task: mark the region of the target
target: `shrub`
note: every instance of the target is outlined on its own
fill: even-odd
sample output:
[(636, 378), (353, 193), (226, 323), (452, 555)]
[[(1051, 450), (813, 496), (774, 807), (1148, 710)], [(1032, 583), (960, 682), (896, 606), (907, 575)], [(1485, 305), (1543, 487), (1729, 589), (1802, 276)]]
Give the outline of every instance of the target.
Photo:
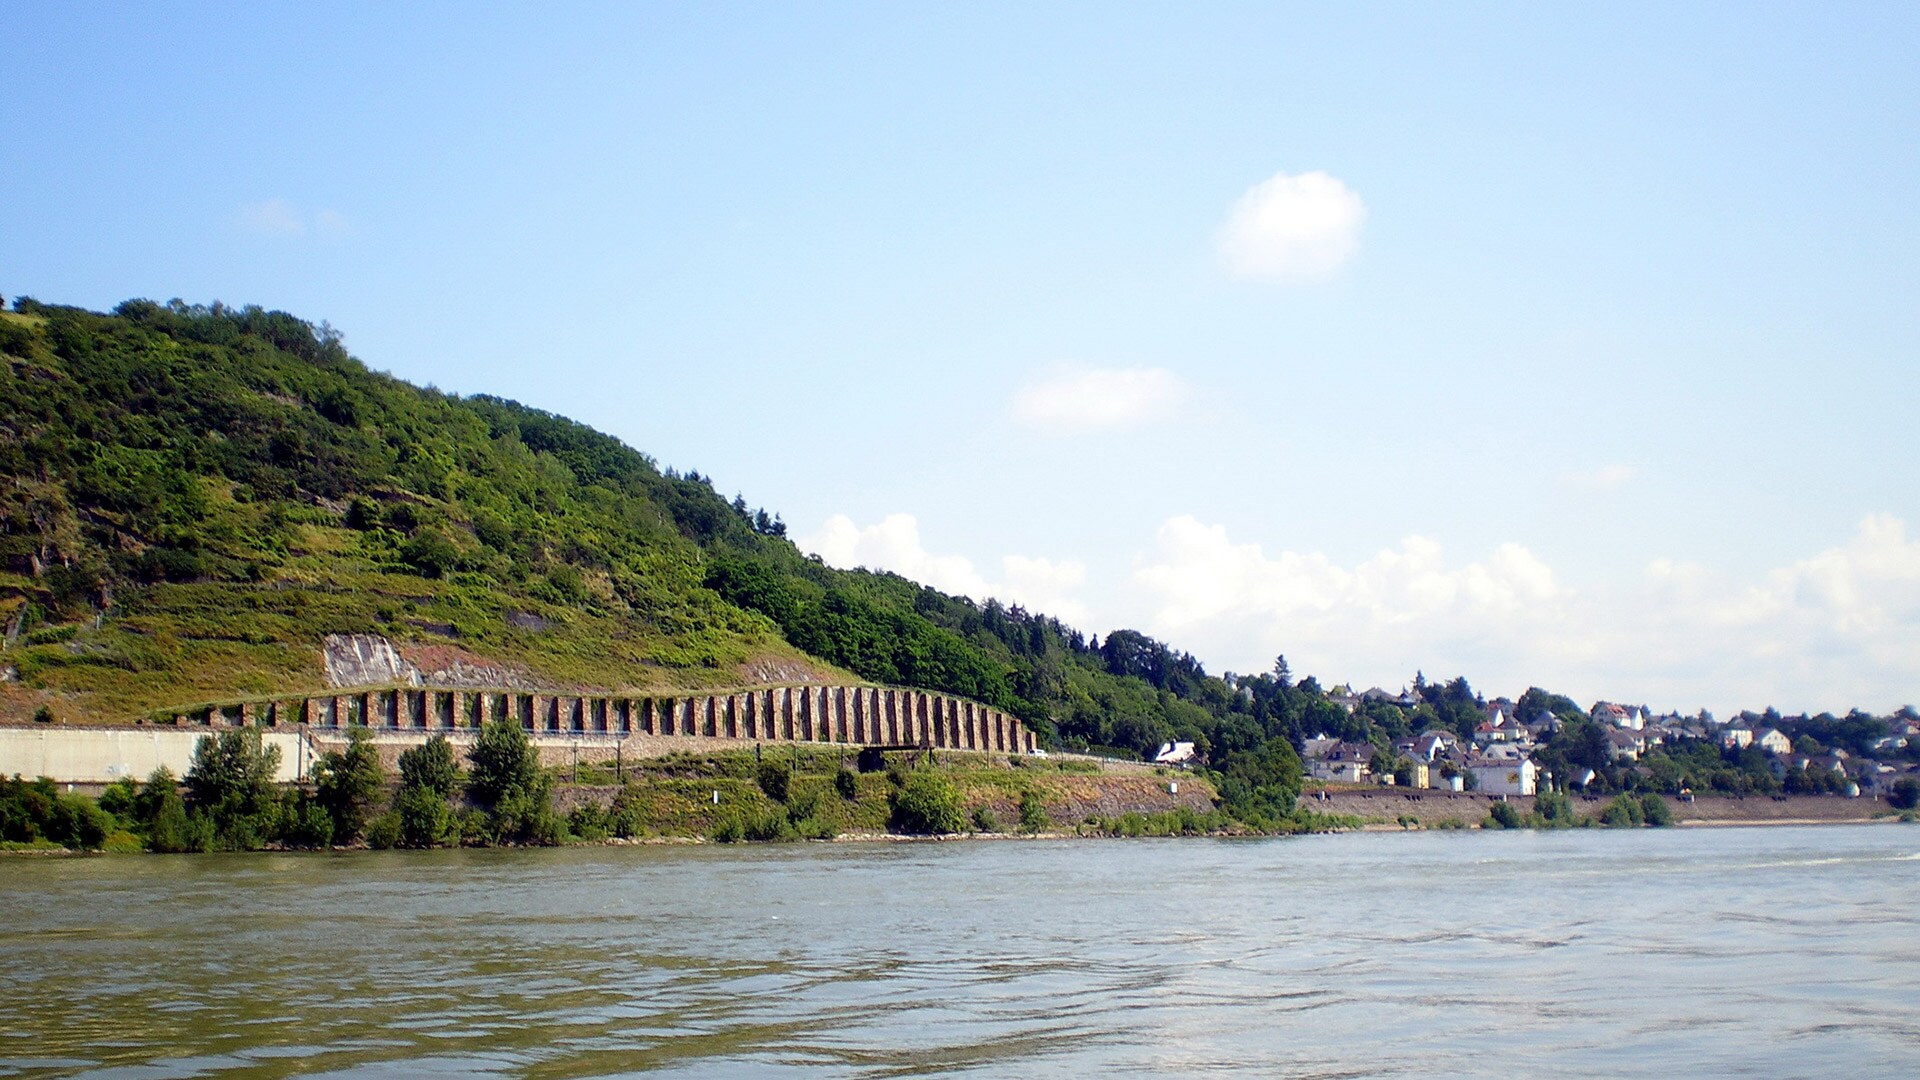
[(642, 834), (645, 828), (645, 813), (639, 799), (632, 789), (623, 789), (615, 798), (608, 815), (608, 828), (612, 835), (624, 839), (630, 839)]
[(1607, 827), (1636, 827), (1643, 824), (1645, 812), (1640, 800), (1629, 795), (1622, 794), (1617, 796), (1609, 802), (1600, 815), (1600, 822)]
[(396, 847), (401, 842), (401, 826), (400, 815), (394, 811), (389, 811), (371, 820), (366, 826), (365, 835), (367, 844), (378, 851)]
[(974, 829), (979, 832), (992, 833), (998, 831), (999, 823), (990, 808), (982, 806), (974, 809), (971, 814), (971, 822)]
[(746, 837), (745, 825), (737, 814), (729, 814), (718, 820), (711, 838), (720, 843), (733, 843), (743, 841)]
[(141, 819), (138, 810), (140, 785), (131, 778), (122, 778), (108, 785), (98, 798), (99, 807), (104, 811), (123, 821), (137, 822)]
[(796, 823), (800, 821), (818, 816), (821, 798), (818, 792), (807, 791), (805, 792), (792, 792), (788, 801), (785, 812), (789, 820)]
[(478, 846), (486, 843), (489, 838), (489, 821), (485, 814), (476, 809), (468, 808), (456, 812), (454, 830), (459, 844)]
[(838, 795), (844, 799), (852, 800), (858, 797), (857, 775), (850, 769), (841, 768), (835, 773), (833, 781), (834, 788)]
[(1516, 807), (1506, 802), (1496, 802), (1491, 805), (1487, 822), (1484, 827), (1503, 829), (1515, 829), (1523, 827), (1523, 819)]
[(1041, 831), (1049, 827), (1051, 823), (1043, 802), (1037, 792), (1030, 789), (1022, 792), (1018, 805), (1019, 825), (1022, 831), (1030, 833)]
[(777, 809), (769, 809), (748, 813), (743, 821), (745, 839), (758, 842), (786, 841), (796, 839), (798, 834), (785, 812)]
[(1641, 796), (1640, 801), (1645, 822), (1652, 827), (1664, 827), (1672, 825), (1674, 820), (1670, 807), (1659, 794), (1647, 793)]
[(601, 807), (592, 803), (584, 803), (574, 808), (568, 816), (568, 830), (577, 839), (590, 842), (603, 841), (609, 834), (608, 829), (607, 814)]
[(53, 816), (47, 831), (47, 838), (71, 848), (96, 849), (102, 845), (110, 833), (116, 831), (117, 823), (92, 800), (77, 795), (60, 795), (56, 802)]
[(1541, 824), (1547, 827), (1568, 827), (1574, 824), (1576, 816), (1573, 806), (1569, 797), (1563, 793), (1551, 791), (1540, 792), (1536, 799), (1534, 811)]
[(348, 729), (348, 744), (345, 751), (329, 751), (314, 765), (315, 797), (332, 819), (331, 837), (338, 843), (350, 844), (361, 838), (385, 784), (385, 773), (368, 730), (361, 725)]
[(411, 847), (432, 847), (447, 843), (458, 843), (462, 837), (459, 817), (449, 801), (459, 788), (460, 776), (451, 745), (444, 736), (435, 735), (422, 744), (404, 752), (398, 762), (402, 783), (394, 802), (394, 810), (399, 816), (399, 843)]
[[(180, 853), (190, 850), (189, 821), (183, 801), (175, 789), (169, 773), (164, 790), (155, 797), (155, 808), (147, 819), (148, 849), (157, 853)], [(152, 788), (154, 781), (151, 777), (148, 782), (148, 789)], [(165, 770), (156, 770), (155, 777), (160, 776)], [(147, 789), (143, 789), (143, 797), (147, 797)]]
[(963, 830), (965, 822), (959, 795), (950, 779), (941, 773), (922, 770), (910, 774), (901, 788), (891, 796), (893, 827), (903, 833), (920, 835), (956, 833)]
[(760, 763), (756, 772), (756, 781), (763, 792), (770, 798), (777, 802), (784, 803), (788, 801), (791, 778), (791, 773), (785, 765), (768, 761)]
[(349, 501), (345, 516), (345, 523), (348, 528), (364, 531), (380, 526), (383, 522), (382, 510), (377, 502), (365, 495), (356, 495)]
[(1920, 808), (1920, 781), (1910, 777), (1897, 780), (1890, 786), (1887, 797), (1888, 805), (1894, 809), (1909, 810)]
[(101, 850), (108, 853), (121, 854), (140, 853), (145, 847), (139, 837), (130, 832), (121, 830), (110, 833), (104, 840), (101, 846)]
[(459, 832), (457, 817), (452, 807), (444, 797), (430, 788), (422, 785), (409, 785), (402, 788), (396, 798), (395, 809), (398, 827), (398, 842), (408, 847), (425, 848), (457, 841)]
[(451, 744), (443, 735), (434, 735), (424, 743), (402, 753), (397, 761), (402, 786), (423, 788), (444, 797), (450, 797), (458, 791), (460, 778), (459, 770)]
[[(187, 803), (212, 834), (208, 845), (231, 850), (248, 850), (260, 847), (277, 830), (280, 802), (274, 780), (280, 759), (279, 747), (263, 747), (258, 728), (241, 728), (199, 738), (185, 782), (188, 792)], [(204, 826), (191, 826), (190, 848), (201, 839), (199, 830)]]
[(552, 844), (560, 841), (563, 827), (551, 807), (551, 778), (540, 768), (537, 751), (518, 723), (504, 718), (485, 725), (468, 756), (472, 765), (468, 782), (468, 793), (486, 814), (488, 838), (495, 842)]
[(795, 830), (800, 838), (810, 840), (826, 840), (834, 838), (838, 833), (838, 828), (831, 823), (819, 817), (809, 817), (793, 823)]
[(460, 555), (458, 550), (448, 538), (437, 529), (423, 530), (402, 544), (400, 550), (400, 559), (424, 577), (433, 578), (443, 577), (459, 564)]
[(324, 848), (331, 844), (334, 833), (334, 820), (324, 806), (309, 793), (303, 790), (294, 795), (285, 816), (283, 838), (291, 847)]

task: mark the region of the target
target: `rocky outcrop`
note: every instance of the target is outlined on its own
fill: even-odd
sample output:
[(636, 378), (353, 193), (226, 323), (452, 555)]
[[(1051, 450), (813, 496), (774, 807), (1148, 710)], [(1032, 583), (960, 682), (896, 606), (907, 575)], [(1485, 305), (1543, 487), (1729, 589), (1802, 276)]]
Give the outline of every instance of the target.
[(390, 641), (378, 635), (350, 634), (326, 635), (322, 647), (328, 685), (335, 688), (398, 685), (419, 686), (423, 681), (419, 669), (401, 657)]
[(406, 686), (428, 686), (456, 688), (536, 689), (540, 684), (526, 672), (514, 667), (497, 664), (449, 645), (397, 647), (382, 635), (340, 634), (326, 636), (322, 653), (330, 688)]

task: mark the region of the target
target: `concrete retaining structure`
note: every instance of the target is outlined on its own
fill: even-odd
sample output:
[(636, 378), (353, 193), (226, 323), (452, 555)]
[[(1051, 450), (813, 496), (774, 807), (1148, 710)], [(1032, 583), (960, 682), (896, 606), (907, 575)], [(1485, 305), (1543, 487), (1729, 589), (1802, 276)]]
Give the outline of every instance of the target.
[(440, 733), (459, 746), (468, 744), (480, 726), (499, 718), (517, 719), (549, 764), (659, 755), (677, 750), (726, 748), (759, 741), (926, 747), (1021, 754), (1035, 750), (1034, 736), (1017, 718), (965, 699), (910, 689), (818, 684), (761, 688), (710, 694), (648, 696), (545, 694), (537, 692), (416, 687), (368, 689), (199, 707), (178, 712), (169, 724), (121, 727), (0, 727), (0, 775), (102, 784), (127, 776), (142, 778), (161, 764), (184, 776), (195, 742), (210, 729), (259, 726), (268, 745), (282, 746), (281, 781), (296, 780), (321, 752), (344, 740), (346, 728), (364, 724), (390, 755)]
[[(144, 780), (154, 769), (165, 766), (177, 777), (183, 777), (191, 763), (195, 744), (207, 733), (203, 730), (156, 727), (111, 728), (37, 727), (0, 727), (0, 776), (33, 779), (43, 777), (69, 783), (104, 784), (125, 778)], [(281, 758), (275, 779), (284, 783), (294, 782), (315, 760), (318, 752), (311, 739), (299, 731), (263, 731), (262, 744), (280, 748)]]

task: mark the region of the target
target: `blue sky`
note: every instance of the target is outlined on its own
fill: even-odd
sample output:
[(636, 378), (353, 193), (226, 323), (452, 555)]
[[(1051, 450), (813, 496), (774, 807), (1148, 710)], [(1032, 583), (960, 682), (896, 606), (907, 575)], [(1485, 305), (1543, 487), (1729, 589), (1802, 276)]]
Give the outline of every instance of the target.
[(806, 544), (837, 563), (889, 566), (957, 591), (1019, 599), (1098, 631), (1135, 625), (1192, 650), (1214, 669), (1263, 670), (1277, 651), (1324, 679), (1399, 686), (1418, 668), (1515, 695), (1528, 684), (1667, 707), (1891, 708), (1920, 697), (1920, 474), (1915, 467), (1920, 11), (1905, 5), (620, 5), (565, 7), (364, 6), (325, 10), (41, 5), (15, 9), (0, 84), (0, 292), (104, 308), (132, 296), (261, 304), (332, 322), (368, 364), (442, 389), (509, 396), (580, 419), (781, 513)]

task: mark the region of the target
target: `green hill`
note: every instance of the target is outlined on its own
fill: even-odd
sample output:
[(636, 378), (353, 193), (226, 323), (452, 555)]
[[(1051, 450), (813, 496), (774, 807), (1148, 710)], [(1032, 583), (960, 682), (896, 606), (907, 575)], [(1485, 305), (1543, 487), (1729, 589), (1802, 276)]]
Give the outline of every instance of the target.
[(944, 595), (895, 575), (831, 569), (797, 551), (777, 518), (721, 496), (696, 472), (678, 473), (592, 429), (509, 400), (448, 395), (371, 371), (344, 351), (336, 334), (280, 312), (129, 300), (108, 315), (21, 299), (0, 318), (0, 609), (8, 646), (0, 658), (0, 720), (119, 721), (195, 701), (324, 688), (320, 643), (327, 634), (380, 634), (423, 663), (496, 667), (531, 685), (614, 692), (714, 688), (823, 677), (856, 678), (961, 694), (1013, 712), (1054, 744), (1148, 752), (1167, 738), (1195, 739), (1253, 792), (1298, 776), (1288, 738), (1328, 703), (1269, 675), (1226, 685), (1188, 656), (1129, 630), (1094, 639), (1043, 615)]

